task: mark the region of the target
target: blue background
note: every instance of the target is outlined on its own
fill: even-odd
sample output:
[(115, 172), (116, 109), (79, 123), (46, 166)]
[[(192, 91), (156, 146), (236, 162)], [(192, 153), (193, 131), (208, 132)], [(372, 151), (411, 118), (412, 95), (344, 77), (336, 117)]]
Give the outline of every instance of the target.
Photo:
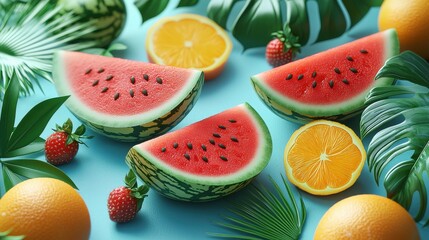
[[(222, 219), (221, 215), (227, 213), (226, 208), (229, 202), (240, 199), (246, 199), (245, 190), (216, 201), (204, 203), (189, 203), (170, 200), (159, 195), (154, 191), (149, 191), (149, 196), (145, 199), (142, 210), (132, 222), (125, 224), (117, 224), (109, 220), (107, 209), (107, 198), (111, 190), (123, 184), (123, 179), (128, 170), (124, 160), (126, 154), (133, 144), (116, 142), (89, 131), (88, 134), (95, 135), (94, 139), (86, 141), (89, 148), (82, 146), (73, 163), (61, 167), (75, 182), (90, 211), (92, 228), (90, 238), (95, 240), (124, 239), (209, 239), (207, 232), (227, 232), (213, 223)], [(274, 144), (272, 158), (265, 170), (255, 180), (267, 184), (270, 175), (280, 183), (280, 176), (285, 174), (283, 169), (283, 150), (292, 132), (300, 126), (282, 119), (270, 111), (257, 96), (250, 83), (250, 76), (271, 68), (266, 62), (264, 55), (264, 48), (252, 49), (244, 52), (239, 43), (232, 37), (234, 48), (223, 72), (218, 78), (205, 83), (200, 98), (191, 112), (175, 129), (179, 128), (244, 102), (249, 102), (261, 115), (269, 127)], [(197, 6), (175, 9), (173, 2), (161, 15), (142, 24), (140, 16), (131, 1), (127, 1), (128, 17), (126, 27), (117, 41), (127, 45), (128, 49), (117, 54), (117, 56), (133, 60), (146, 61), (145, 42), (146, 32), (149, 26), (160, 17), (185, 12), (192, 12), (206, 15), (207, 1), (201, 1)], [(353, 187), (339, 194), (325, 197), (313, 196), (301, 191), (307, 208), (307, 219), (300, 239), (311, 239), (318, 222), (327, 209), (336, 202), (349, 196), (364, 193), (373, 193), (385, 196), (385, 192), (382, 186), (377, 186), (366, 165), (360, 177)], [(358, 25), (340, 38), (306, 46), (297, 57), (301, 58), (377, 31), (377, 20), (378, 8), (374, 8)], [(37, 89), (35, 95), (20, 99), (18, 107), (18, 121), (36, 103), (50, 97), (57, 96), (51, 83), (42, 80), (43, 93)], [(61, 107), (52, 119), (42, 135), (45, 139), (50, 134), (56, 123), (62, 123), (68, 118), (72, 119), (75, 125), (80, 124), (65, 107)], [(424, 229), (419, 225), (422, 239), (429, 239), (429, 228)], [(347, 124), (357, 130), (359, 118), (351, 119)], [(34, 157), (44, 160), (43, 154)]]

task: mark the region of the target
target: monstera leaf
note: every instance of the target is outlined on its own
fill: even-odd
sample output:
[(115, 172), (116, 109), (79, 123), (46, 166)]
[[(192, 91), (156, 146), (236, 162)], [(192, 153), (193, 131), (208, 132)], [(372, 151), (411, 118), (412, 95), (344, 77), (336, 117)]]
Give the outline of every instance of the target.
[[(384, 186), (388, 196), (410, 210), (413, 201), (418, 201), (418, 210), (414, 217), (418, 221), (425, 221), (425, 225), (429, 225), (429, 217), (427, 213), (427, 199), (428, 182), (424, 180), (424, 176), (429, 173), (429, 65), (424, 59), (410, 51), (406, 51), (388, 60), (378, 73), (376, 78), (387, 77), (392, 77), (396, 79), (406, 79), (408, 83), (401, 81), (396, 85), (373, 88), (367, 98), (368, 107), (363, 112), (360, 124), (363, 139), (374, 133), (368, 147), (368, 165), (378, 184), (383, 173), (387, 171), (384, 177)], [(414, 196), (418, 196), (418, 200), (412, 200)]]
[[(314, 2), (313, 6), (317, 6), (320, 23), (320, 28), (318, 31), (316, 42), (330, 39), (338, 37), (355, 25), (365, 16), (373, 4), (373, 0), (363, 0), (359, 1), (353, 0), (329, 1), (323, 0), (287, 0), (283, 1), (279, 0), (211, 0), (208, 5), (207, 10), (207, 16), (212, 19), (224, 28), (231, 31), (233, 36), (241, 43), (244, 49), (265, 46), (271, 39), (271, 33), (282, 29), (287, 22), (295, 35), (299, 37), (299, 42), (304, 45), (309, 43), (310, 31), (315, 31), (318, 29), (310, 29), (310, 19), (308, 15), (309, 8), (307, 3)], [(144, 21), (159, 14), (167, 7), (169, 0), (136, 0), (135, 4), (140, 11)], [(193, 0), (181, 0), (177, 6), (194, 6), (199, 1)], [(227, 23), (230, 19), (234, 22), (230, 28)], [(236, 7), (239, 7), (239, 12), (235, 13)]]

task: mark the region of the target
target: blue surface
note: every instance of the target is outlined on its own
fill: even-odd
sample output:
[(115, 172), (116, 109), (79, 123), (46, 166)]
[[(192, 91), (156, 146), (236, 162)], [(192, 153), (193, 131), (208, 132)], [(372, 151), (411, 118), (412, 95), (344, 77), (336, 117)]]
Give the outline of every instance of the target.
[[(133, 144), (119, 143), (90, 132), (88, 133), (97, 137), (87, 141), (88, 148), (82, 146), (74, 162), (61, 168), (75, 181), (90, 211), (92, 227), (91, 240), (126, 239), (208, 239), (207, 232), (226, 232), (212, 223), (219, 220), (231, 200), (244, 199), (248, 196), (242, 191), (220, 200), (206, 203), (187, 203), (170, 200), (150, 191), (137, 218), (128, 224), (116, 224), (109, 220), (107, 209), (107, 198), (110, 191), (123, 184), (123, 178), (128, 169), (124, 161), (125, 154)], [(205, 83), (199, 100), (191, 112), (176, 128), (177, 129), (241, 103), (248, 102), (258, 111), (266, 122), (271, 132), (274, 146), (271, 161), (264, 171), (255, 180), (266, 184), (270, 175), (280, 182), (280, 174), (285, 174), (283, 168), (283, 153), (284, 147), (292, 133), (299, 125), (285, 121), (269, 111), (255, 93), (250, 83), (250, 76), (271, 68), (265, 61), (263, 48), (249, 50), (243, 53), (242, 48), (234, 38), (234, 49), (221, 76), (214, 80)], [(318, 197), (301, 192), (307, 207), (307, 218), (301, 239), (311, 239), (318, 222), (327, 209), (336, 202), (346, 197), (362, 193), (373, 193), (385, 196), (384, 188), (377, 186), (366, 165), (360, 177), (353, 187), (334, 196)], [(125, 58), (142, 61), (147, 61), (144, 45), (147, 28), (157, 19), (149, 20), (141, 26), (141, 20), (131, 1), (127, 1), (129, 17), (125, 30), (117, 41), (125, 43), (129, 48), (119, 55)], [(376, 24), (377, 9), (372, 9), (362, 22), (348, 33), (340, 38), (304, 47), (299, 57), (303, 57), (377, 31)], [(35, 103), (56, 95), (53, 85), (47, 82), (42, 82), (45, 93), (38, 92), (33, 96), (19, 99), (19, 120)], [(56, 123), (60, 123), (70, 117), (77, 126), (78, 122), (66, 108), (62, 107), (54, 116), (42, 137), (47, 137)], [(171, 7), (160, 16), (188, 12), (206, 14), (206, 1), (201, 1), (197, 7), (175, 9)], [(429, 238), (429, 229), (418, 226), (423, 240)], [(358, 118), (346, 123), (357, 130)], [(40, 159), (44, 159), (44, 155), (36, 155)]]

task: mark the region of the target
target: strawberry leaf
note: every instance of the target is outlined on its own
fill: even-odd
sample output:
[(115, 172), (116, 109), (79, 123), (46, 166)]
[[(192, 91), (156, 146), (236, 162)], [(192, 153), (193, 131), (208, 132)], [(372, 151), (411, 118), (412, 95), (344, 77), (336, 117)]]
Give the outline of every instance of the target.
[(0, 159), (7, 151), (6, 147), (8, 146), (9, 142), (10, 135), (11, 135), (14, 128), (15, 118), (16, 114), (16, 110), (19, 94), (19, 86), (18, 81), (10, 81), (6, 89), (1, 110), (0, 121)]
[(125, 177), (125, 183), (128, 188), (132, 189), (136, 187), (137, 187), (137, 182), (135, 173), (130, 169), (126, 176)]

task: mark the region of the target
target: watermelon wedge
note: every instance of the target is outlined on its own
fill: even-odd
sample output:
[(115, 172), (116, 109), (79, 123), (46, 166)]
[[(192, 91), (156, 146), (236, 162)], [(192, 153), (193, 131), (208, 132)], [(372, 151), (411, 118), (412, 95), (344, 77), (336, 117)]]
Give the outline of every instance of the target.
[(394, 79), (385, 78), (375, 81), (374, 77), (387, 59), (399, 53), (399, 44), (396, 31), (391, 29), (368, 36), (287, 64), (250, 77), (256, 93), (273, 112), (286, 119), (301, 123), (320, 118), (341, 121), (360, 113), (363, 109), (366, 95), (374, 86), (391, 85)]
[(192, 108), (200, 93), (204, 80), (203, 73), (200, 71), (159, 65), (122, 59), (69, 51), (60, 51), (54, 54), (53, 77), (56, 88), (59, 95), (71, 95), (65, 104), (74, 115), (94, 131), (111, 138), (121, 141), (143, 141), (165, 133), (183, 119)]
[(272, 140), (268, 129), (261, 117), (249, 104), (245, 103), (207, 118), (178, 130), (170, 132), (132, 147), (126, 157), (127, 164), (150, 186), (166, 197), (178, 200), (199, 202), (213, 200), (232, 193), (244, 187), (256, 176), (262, 171), (269, 162), (272, 150)]

